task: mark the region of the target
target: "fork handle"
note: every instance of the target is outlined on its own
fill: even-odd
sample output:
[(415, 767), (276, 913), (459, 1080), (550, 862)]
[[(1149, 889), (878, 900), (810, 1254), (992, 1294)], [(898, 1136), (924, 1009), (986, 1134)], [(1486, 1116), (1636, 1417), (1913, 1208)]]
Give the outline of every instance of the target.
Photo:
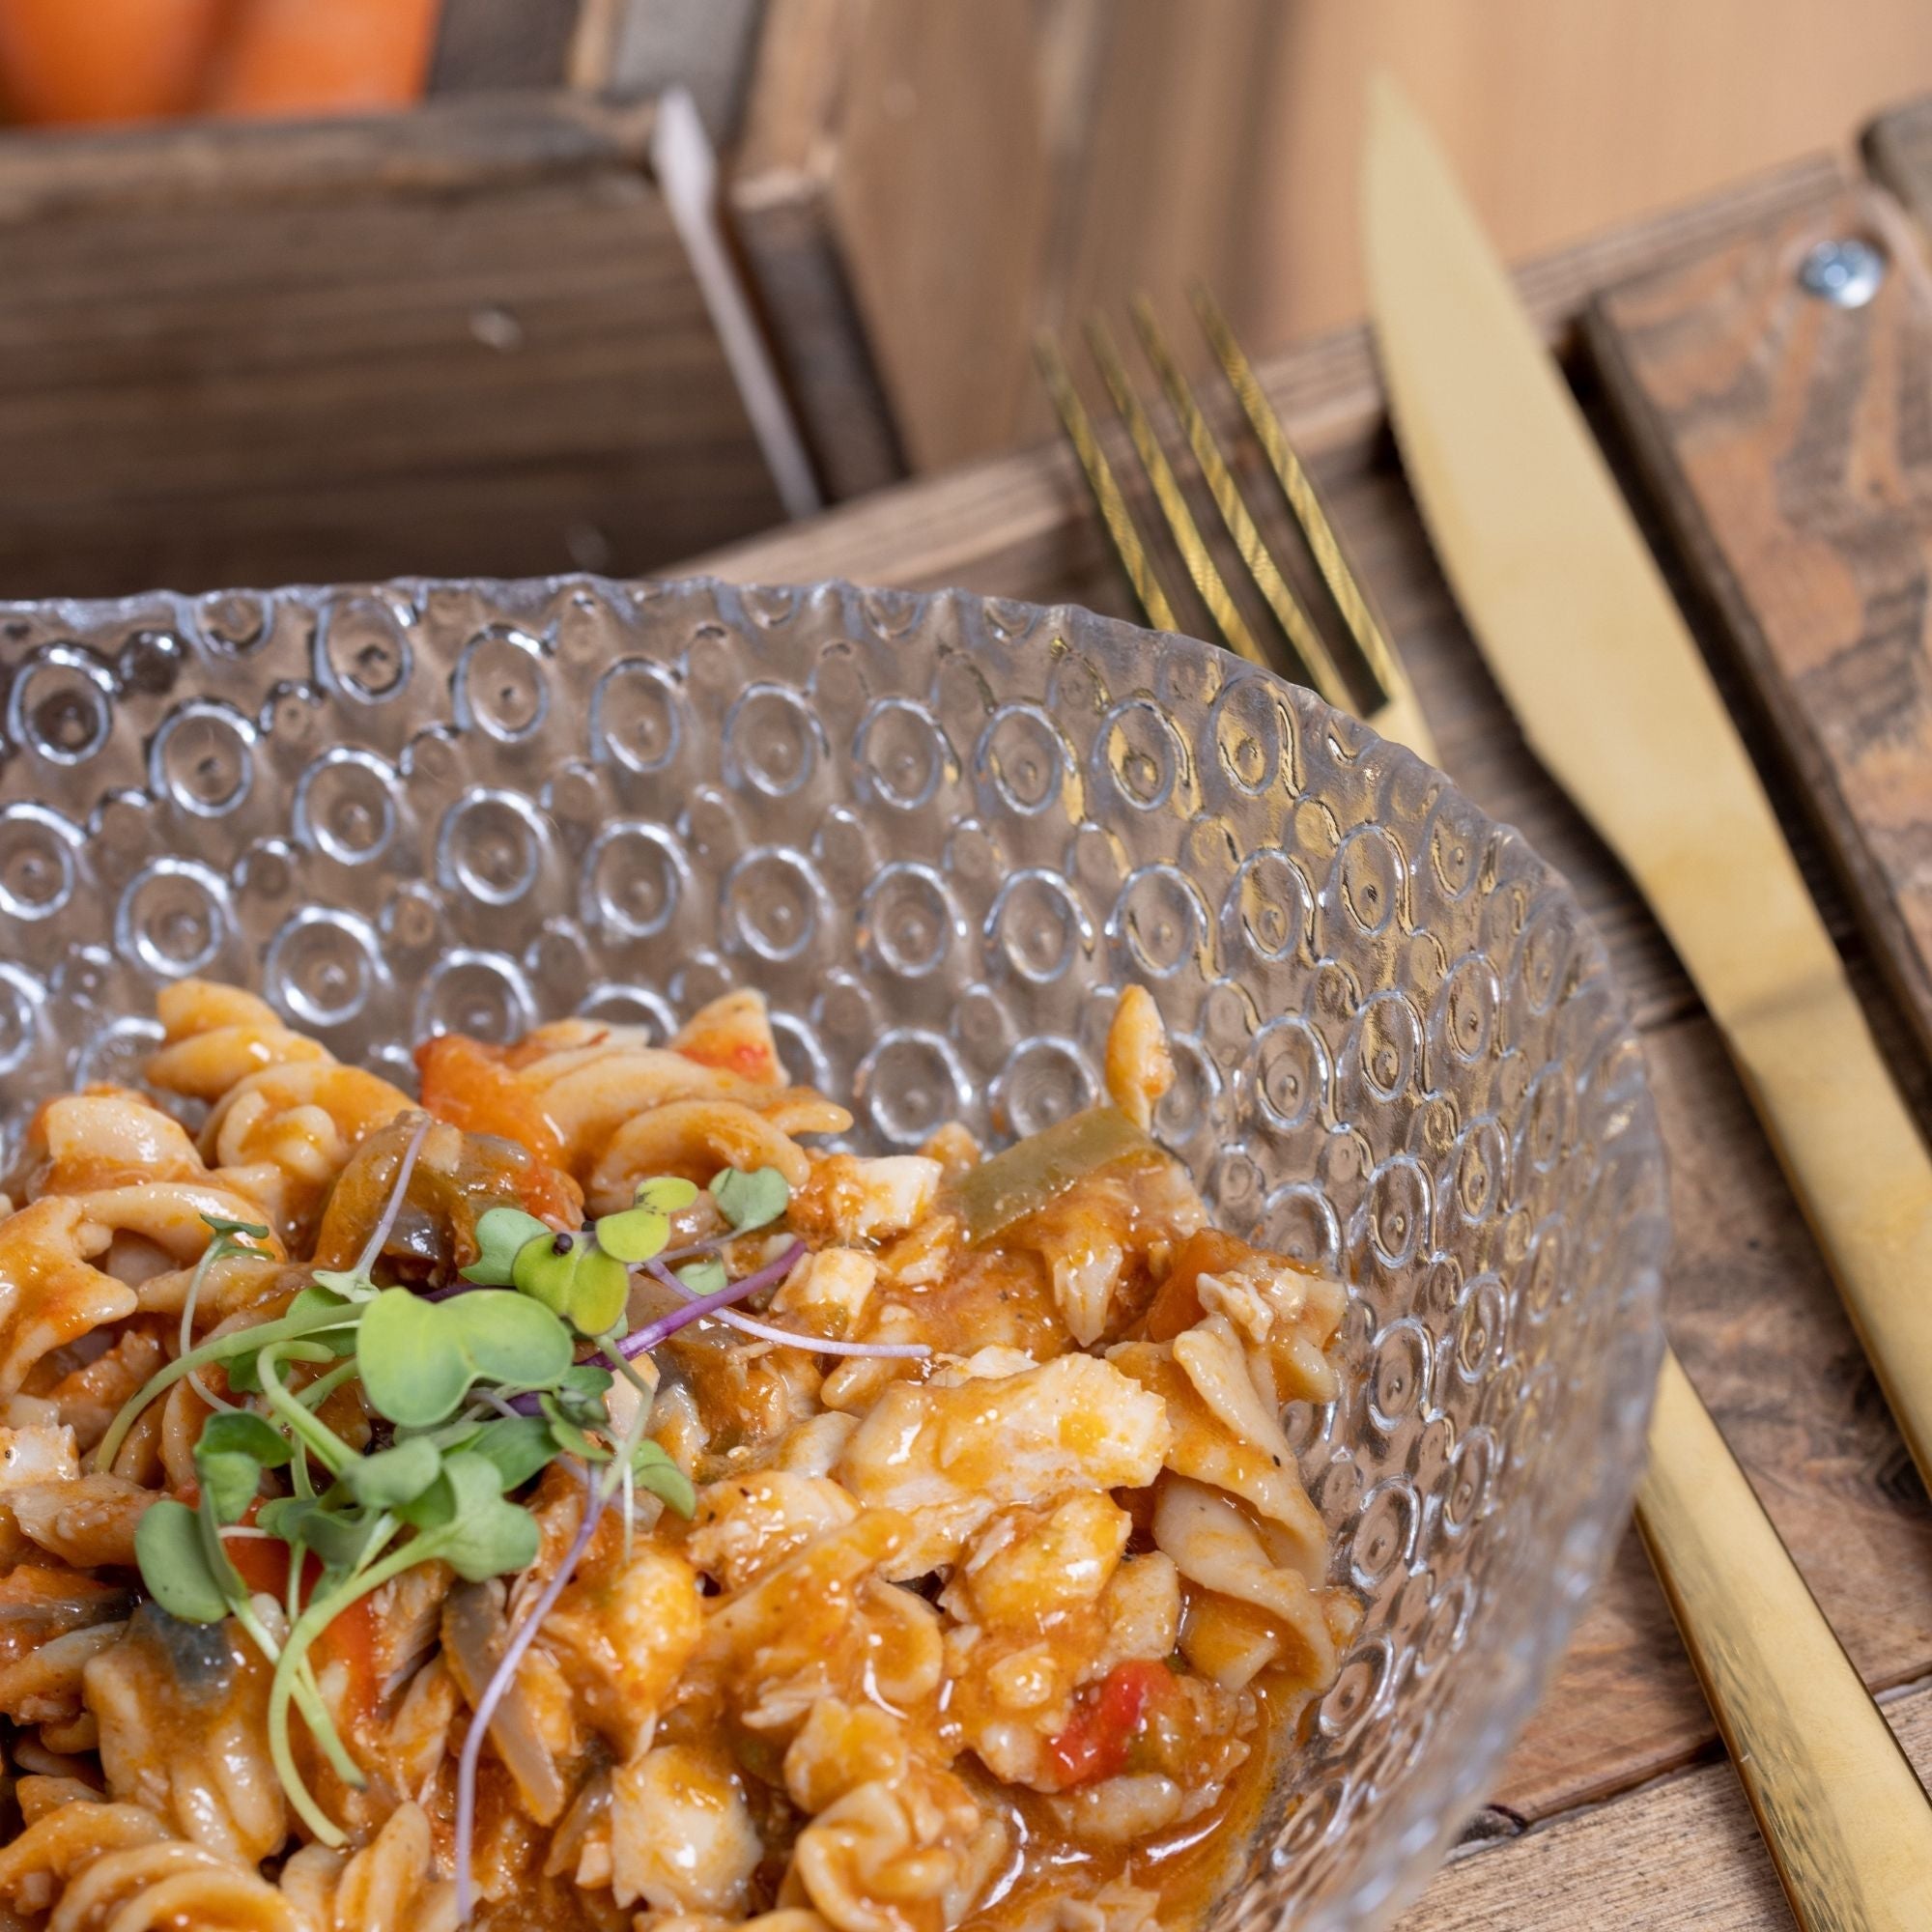
[(1650, 1463), (1638, 1493), (1637, 1524), (1794, 1914), (1804, 1932), (1919, 1932), (1932, 1922), (1932, 1803), (1674, 1354), (1666, 1350), (1649, 1437)]

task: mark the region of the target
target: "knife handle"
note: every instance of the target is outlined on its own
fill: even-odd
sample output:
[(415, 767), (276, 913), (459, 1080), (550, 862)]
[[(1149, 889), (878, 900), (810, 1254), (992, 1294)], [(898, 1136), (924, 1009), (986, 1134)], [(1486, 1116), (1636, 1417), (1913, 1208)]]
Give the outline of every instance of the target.
[(1783, 996), (1740, 1015), (1717, 1014), (1739, 1068), (1832, 1272), (1921, 1477), (1932, 1489), (1932, 1160), (1833, 953), (1826, 969), (1793, 984)]
[(1921, 1932), (1932, 1920), (1932, 1804), (1674, 1354), (1666, 1350), (1649, 1436), (1649, 1466), (1637, 1495), (1637, 1525), (1803, 1932)]

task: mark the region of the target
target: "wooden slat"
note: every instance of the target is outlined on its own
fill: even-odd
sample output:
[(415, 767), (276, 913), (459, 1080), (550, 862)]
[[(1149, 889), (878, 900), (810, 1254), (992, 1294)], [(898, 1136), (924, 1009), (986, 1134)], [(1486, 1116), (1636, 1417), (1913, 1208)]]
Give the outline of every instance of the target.
[(1932, 230), (1932, 99), (1916, 102), (1880, 117), (1865, 131), (1861, 141), (1866, 165), (1873, 178), (1889, 188), (1927, 230)]
[[(1663, 521), (1749, 681), (1848, 886), (1852, 901), (1923, 1041), (1932, 1047), (1932, 652), (1926, 639), (1928, 567), (1932, 569), (1932, 286), (1915, 238), (1888, 197), (1867, 188), (1604, 295), (1590, 313), (1587, 334), (1609, 398)], [(1889, 264), (1874, 298), (1847, 308), (1806, 291), (1799, 272), (1811, 251), (1841, 237), (1869, 239)]]
[[(1569, 876), (1606, 940), (1645, 1035), (1673, 1167), (1678, 1253), (1671, 1273), (1671, 1326), (1680, 1350), (1870, 1682), (1890, 1686), (1932, 1671), (1932, 1520), (1825, 1272), (1718, 1039), (1674, 958), (1613, 863), (1527, 753), (1451, 601), (1390, 454), (1365, 344), (1340, 336), (1268, 364), (1263, 378), (1315, 462), (1317, 480), (1412, 673), (1451, 773), (1489, 811), (1517, 824)], [(708, 564), (738, 581), (794, 581), (828, 575), (922, 587), (947, 582), (1042, 601), (1068, 599), (1124, 613), (1125, 598), (1069, 456), (1050, 446), (902, 488), (711, 557)], [(1510, 1819), (1540, 1820), (1679, 1768), (1715, 1746), (1711, 1725), (1646, 1565), (1633, 1542), (1587, 1613), (1571, 1655), (1500, 1781), (1494, 1801)], [(1682, 259), (1792, 214), (1828, 206), (1843, 186), (1835, 170), (1812, 167), (1650, 231), (1612, 238), (1523, 275), (1546, 327), (1560, 340), (1592, 289), (1655, 258)], [(1875, 1023), (1908, 1065), (1902, 1023), (1861, 956), (1853, 962)], [(1857, 950), (1844, 909), (1814, 849), (1800, 839), (1801, 854), (1834, 928)]]
[[(929, 586), (950, 583), (1019, 597), (1065, 595), (1065, 560), (1100, 554), (1089, 524), (1076, 463), (1054, 443), (1037, 448), (973, 463), (699, 560), (698, 565), (743, 580), (793, 581), (823, 574), (813, 563), (823, 554), (855, 580)], [(1564, 347), (1589, 297), (1645, 266), (1697, 254), (1795, 210), (1817, 207), (1843, 187), (1843, 172), (1829, 158), (1810, 158), (1748, 182), (1723, 196), (1620, 227), (1526, 264), (1517, 274), (1525, 301), (1553, 343)], [(1268, 360), (1262, 371), (1267, 390), (1302, 451), (1316, 455), (1376, 435), (1382, 424), (1382, 404), (1367, 329), (1351, 326)]]
[(778, 520), (781, 508), (680, 242), (646, 168), (652, 109), (535, 96), (445, 100), (407, 115), (301, 128), (187, 127), (0, 144), (0, 595), (85, 594), (419, 573), (518, 575), (586, 566), (625, 573)]
[(567, 95), (519, 92), (483, 100), (440, 102), (411, 113), (308, 122), (198, 121), (0, 137), (0, 222), (195, 206), (226, 209), (439, 191), (462, 198), (601, 166), (644, 169), (655, 114), (649, 102), (607, 103)]
[[(1470, 1849), (1450, 1862), (1396, 1928), (1399, 1932), (1765, 1932), (1793, 1923), (1737, 1779), (1728, 1765), (1717, 1764), (1670, 1778), (1610, 1805), (1577, 1814), (1501, 1844)], [(1886, 1711), (1921, 1777), (1932, 1778), (1932, 1690), (1919, 1690), (1889, 1702)]]
[(567, 80), (572, 43), (586, 0), (443, 0), (429, 77), (433, 95), (491, 90), (554, 88)]

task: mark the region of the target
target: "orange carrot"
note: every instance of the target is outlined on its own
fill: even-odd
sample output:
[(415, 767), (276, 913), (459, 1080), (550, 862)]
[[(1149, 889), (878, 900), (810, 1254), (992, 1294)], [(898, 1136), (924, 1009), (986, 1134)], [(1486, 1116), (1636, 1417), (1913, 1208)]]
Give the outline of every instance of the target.
[(230, 8), (228, 0), (0, 0), (0, 83), (13, 115), (32, 123), (117, 122), (154, 118), (181, 112), (190, 105)]
[(208, 102), (215, 112), (248, 116), (282, 116), (403, 106), (420, 98), (427, 76), (441, 0), (247, 0)]

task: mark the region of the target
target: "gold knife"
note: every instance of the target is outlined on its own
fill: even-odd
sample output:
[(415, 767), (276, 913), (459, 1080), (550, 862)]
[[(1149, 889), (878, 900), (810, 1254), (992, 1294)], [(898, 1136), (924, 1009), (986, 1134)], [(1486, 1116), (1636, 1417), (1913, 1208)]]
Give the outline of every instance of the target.
[[(1922, 1475), (1932, 1474), (1932, 1162), (1881, 1058), (1741, 740), (1595, 442), (1429, 134), (1389, 82), (1372, 84), (1365, 172), (1365, 242), (1371, 307), (1395, 430), (1409, 481), (1458, 602), (1530, 744), (1641, 888), (1724, 1036), (1829, 1264)], [(1932, 1805), (1673, 1355), (1661, 1381), (1637, 1520), (1800, 1922), (1808, 1929), (1932, 1925)]]

